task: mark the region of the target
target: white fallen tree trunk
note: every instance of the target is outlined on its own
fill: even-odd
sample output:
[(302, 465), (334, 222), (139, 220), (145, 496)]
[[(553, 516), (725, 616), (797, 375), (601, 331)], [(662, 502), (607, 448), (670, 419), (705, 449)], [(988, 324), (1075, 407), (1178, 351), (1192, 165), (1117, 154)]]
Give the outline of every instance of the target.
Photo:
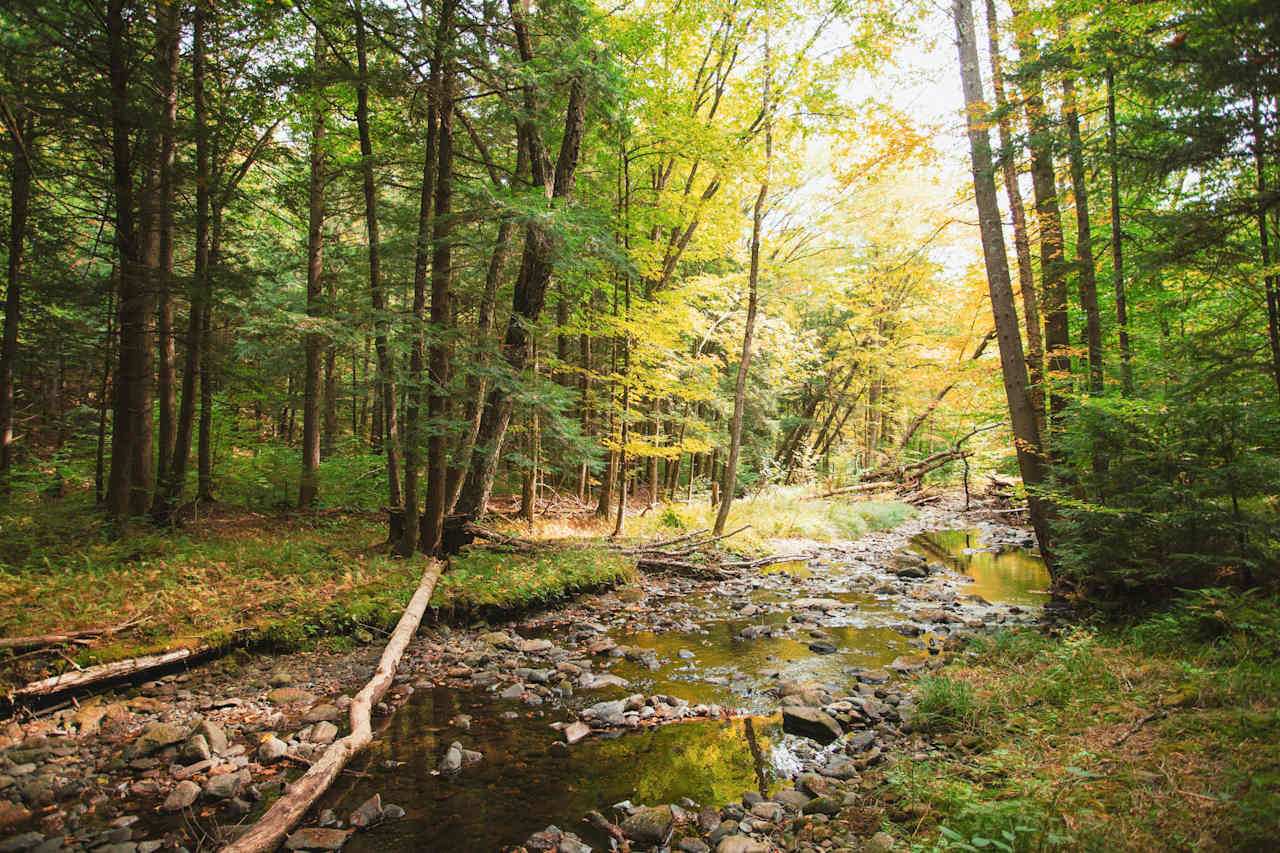
[(351, 732), (328, 747), (303, 776), (289, 785), (287, 790), (248, 831), (223, 849), (223, 853), (269, 853), (277, 848), (290, 830), (294, 828), (317, 799), (328, 789), (351, 758), (372, 741), (371, 710), (391, 685), (399, 661), (422, 619), (444, 563), (433, 561), (425, 570), (417, 590), (402, 615), (385, 648), (372, 678), (354, 698), (350, 707)]

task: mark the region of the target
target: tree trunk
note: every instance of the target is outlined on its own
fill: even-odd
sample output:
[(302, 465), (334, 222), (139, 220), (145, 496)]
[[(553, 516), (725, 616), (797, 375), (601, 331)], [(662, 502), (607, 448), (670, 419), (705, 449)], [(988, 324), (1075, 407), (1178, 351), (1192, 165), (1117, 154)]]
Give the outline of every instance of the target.
[[(212, 415), (213, 405), (212, 300), (205, 303), (201, 315), (201, 330), (200, 385), (201, 405), (199, 421), (198, 450), (198, 471), (197, 502), (212, 502), (214, 498), (212, 476)], [(217, 255), (211, 248), (209, 266), (211, 271), (215, 266), (214, 259)]]
[(1033, 63), (1038, 62), (1038, 50), (1025, 24), (1022, 6), (1025, 0), (1019, 0), (1013, 4), (1015, 29), (1020, 34), (1017, 40), (1022, 61), (1030, 65), (1023, 90), (1030, 133), (1028, 147), (1031, 154), (1031, 170), (1038, 224), (1042, 283), (1041, 289), (1047, 363), (1046, 381), (1049, 386), (1049, 430), (1043, 437), (1047, 447), (1053, 447), (1052, 435), (1057, 429), (1067, 402), (1060, 386), (1070, 375), (1069, 328), (1066, 293), (1066, 263), (1053, 157), (1053, 133), (1046, 113), (1040, 72)]
[(1034, 279), (1025, 210), (1019, 179), (1011, 122), (1007, 108), (1009, 102), (1005, 87), (999, 36), (999, 23), (994, 0), (986, 0), (990, 60), (996, 106), (999, 114), (998, 125), (1003, 173), (1013, 226), (1013, 235), (1027, 339), (1026, 355), (1030, 384), (1029, 389), (1039, 431), (1043, 437), (1045, 429), (1044, 346), (1038, 298)]
[[(504, 339), (503, 353), (512, 374), (521, 373), (528, 362), (530, 345), (529, 329), (540, 316), (553, 269), (554, 258), (552, 237), (536, 220), (527, 225), (521, 268), (513, 295), (513, 308)], [(458, 503), (458, 513), (476, 519), (486, 511), (503, 439), (511, 416), (513, 400), (509, 389), (497, 384), (487, 394), (467, 479)], [(547, 176), (540, 156), (530, 157), (535, 183), (548, 187), (551, 205), (570, 196), (578, 163), (581, 143), (585, 128), (586, 88), (582, 79), (575, 76), (571, 82), (562, 141), (553, 175)], [(529, 137), (534, 131), (527, 127), (524, 136)]]
[[(306, 314), (314, 325), (325, 312), (323, 304), (323, 233), (325, 213), (325, 150), (326, 112), (321, 78), (324, 72), (325, 50), (322, 36), (318, 28), (314, 36), (312, 129), (309, 182)], [(305, 362), (302, 461), (299, 495), (299, 507), (312, 508), (318, 500), (318, 470), (321, 459), (320, 413), (322, 392), (321, 383), (322, 355), (326, 336), (312, 325), (305, 337)]]
[[(1078, 292), (1086, 322), (1086, 337), (1089, 369), (1089, 389), (1091, 394), (1100, 395), (1103, 390), (1103, 365), (1102, 338), (1088, 200), (1088, 189), (1073, 69), (1068, 67), (1063, 78), (1063, 111), (1068, 133), (1068, 156), (1074, 196), (1077, 227), (1076, 253), (1077, 257)], [(1060, 29), (1064, 42), (1067, 35), (1064, 24)]]
[(421, 550), (434, 555), (441, 550), (443, 527), (449, 496), (447, 492), (448, 466), (446, 423), (450, 366), (450, 346), (447, 336), (452, 319), (451, 300), (453, 228), (453, 135), (457, 65), (453, 49), (454, 21), (458, 0), (444, 0), (441, 7), (439, 41), (443, 48), (443, 60), (438, 102), (439, 116), (439, 157), (436, 175), (430, 313), (433, 335), (429, 356), (430, 382), (428, 408), (432, 429), (428, 442), (428, 483), (422, 531)]
[(1127, 396), (1133, 392), (1132, 368), (1123, 261), (1123, 239), (1118, 168), (1118, 138), (1116, 120), (1116, 104), (1114, 86), (1114, 71), (1109, 65), (1106, 70), (1107, 88), (1108, 154), (1110, 186), (1112, 274), (1115, 298), (1122, 373), (1122, 392)]
[(26, 227), (33, 176), (32, 167), (27, 158), (31, 155), (31, 123), (21, 111), (15, 118), (22, 142), (13, 146), (10, 185), (10, 221), (8, 249), (8, 269), (3, 336), (0, 346), (0, 497), (7, 498), (11, 490), (11, 472), (13, 461), (13, 427), (15, 400), (14, 385), (14, 367), (18, 354), (18, 333), (19, 329)]
[(186, 355), (173, 451), (160, 498), (153, 507), (153, 517), (159, 523), (171, 523), (174, 512), (181, 502), (194, 429), (197, 380), (203, 375), (204, 311), (209, 296), (210, 226), (211, 193), (207, 107), (205, 90), (206, 0), (197, 0), (194, 7), (192, 63), (193, 105), (196, 141), (196, 202), (194, 279), (191, 292), (186, 342)]
[(990, 295), (1001, 357), (1001, 366), (1021, 473), (1029, 494), (1030, 515), (1045, 563), (1054, 571), (1045, 506), (1036, 491), (1044, 479), (1042, 447), (1027, 386), (1026, 369), (1006, 254), (989, 141), (984, 124), (986, 110), (979, 67), (970, 0), (954, 0), (953, 7), (958, 39), (958, 50), (966, 110), (976, 200)]
[(176, 438), (175, 410), (176, 398), (175, 364), (176, 358), (173, 330), (174, 314), (172, 299), (172, 286), (174, 271), (174, 213), (176, 190), (175, 161), (175, 138), (180, 32), (180, 6), (171, 2), (157, 2), (156, 9), (162, 119), (159, 152), (158, 266), (157, 339), (157, 380), (158, 424), (155, 499), (163, 499)]
[(127, 52), (127, 27), (124, 16), (124, 0), (109, 0), (106, 15), (109, 67), (112, 174), (112, 184), (116, 210), (115, 223), (119, 269), (119, 310), (120, 348), (115, 410), (112, 435), (112, 454), (107, 497), (108, 513), (118, 524), (126, 521), (130, 513), (131, 491), (135, 484), (133, 463), (138, 415), (146, 397), (142, 373), (145, 363), (146, 334), (146, 302), (141, 280), (140, 255), (134, 220), (131, 130), (133, 113), (128, 96), (130, 58)]
[(1268, 325), (1268, 337), (1272, 359), (1272, 373), (1280, 396), (1280, 287), (1275, 274), (1270, 272), (1271, 257), (1264, 199), (1268, 189), (1266, 179), (1263, 145), (1263, 127), (1260, 114), (1259, 98), (1256, 93), (1252, 96), (1253, 146), (1259, 202), (1258, 220), (1260, 257), (1264, 270), (1264, 283)]
[(403, 507), (401, 480), (400, 446), (394, 377), (394, 361), (389, 342), (390, 325), (386, 294), (381, 277), (381, 251), (378, 220), (377, 200), (368, 106), (369, 76), (367, 58), (366, 33), (361, 0), (354, 0), (355, 28), (358, 70), (356, 115), (361, 155), (361, 167), (368, 248), (369, 280), (371, 303), (375, 319), (376, 393), (381, 409), (383, 443), (388, 474), (388, 497), (390, 507)]

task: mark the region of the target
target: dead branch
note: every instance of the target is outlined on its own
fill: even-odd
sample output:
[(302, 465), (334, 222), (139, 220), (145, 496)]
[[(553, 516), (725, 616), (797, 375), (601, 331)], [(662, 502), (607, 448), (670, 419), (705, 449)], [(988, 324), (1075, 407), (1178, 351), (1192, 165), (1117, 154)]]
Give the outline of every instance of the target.
[(1160, 710), (1148, 714), (1140, 718), (1131, 725), (1122, 735), (1112, 742), (1111, 747), (1117, 747), (1121, 745), (1148, 723), (1158, 719), (1163, 719), (1168, 717), (1168, 710)]
[(370, 680), (355, 697), (350, 708), (351, 733), (331, 744), (302, 777), (290, 785), (288, 789), (246, 833), (223, 849), (223, 853), (269, 853), (277, 848), (285, 836), (301, 819), (314, 802), (331, 786), (352, 756), (372, 742), (370, 711), (391, 685), (396, 669), (408, 643), (420, 624), (444, 563), (433, 560), (423, 573), (420, 583), (399, 621)]
[(107, 681), (135, 675), (147, 671), (170, 665), (212, 650), (212, 646), (201, 645), (191, 648), (184, 648), (159, 654), (146, 656), (89, 667), (79, 671), (66, 673), (33, 682), (13, 692), (10, 699), (25, 699), (50, 696), (67, 690), (92, 686)]
[(817, 499), (826, 498), (840, 495), (875, 491), (895, 488), (898, 484), (897, 482), (888, 480), (874, 481), (876, 482), (863, 483), (855, 485), (833, 489), (818, 495), (810, 496)]
[(610, 821), (599, 812), (592, 810), (584, 818), (592, 827), (614, 839), (618, 846), (619, 853), (628, 853), (630, 849), (630, 844), (620, 827)]
[(90, 639), (110, 636), (141, 624), (149, 620), (150, 616), (140, 615), (113, 626), (103, 628), (29, 636), (0, 638), (0, 650), (7, 649), (21, 650), (73, 643), (85, 644)]

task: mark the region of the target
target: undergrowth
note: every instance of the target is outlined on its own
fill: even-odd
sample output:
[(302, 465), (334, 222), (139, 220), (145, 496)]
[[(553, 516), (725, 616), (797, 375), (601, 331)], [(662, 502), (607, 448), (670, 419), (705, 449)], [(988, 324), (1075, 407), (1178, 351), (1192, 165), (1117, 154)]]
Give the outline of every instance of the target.
[(880, 794), (889, 805), (887, 827), (918, 851), (971, 850), (1042, 851), (1271, 850), (1280, 829), (1280, 598), (1222, 589), (1186, 593), (1174, 606), (1131, 627), (1078, 628), (1055, 637), (1024, 628), (977, 637), (949, 670), (921, 678), (917, 688), (915, 760), (899, 760), (885, 775)]

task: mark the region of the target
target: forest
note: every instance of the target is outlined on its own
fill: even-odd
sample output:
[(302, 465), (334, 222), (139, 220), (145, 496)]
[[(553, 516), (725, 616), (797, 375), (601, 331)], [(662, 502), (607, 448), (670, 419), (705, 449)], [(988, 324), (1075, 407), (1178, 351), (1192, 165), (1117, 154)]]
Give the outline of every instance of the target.
[(689, 850), (1264, 850), (1280, 836), (1280, 19), (1264, 0), (860, 0), (147, 0), (8, 0), (0, 10), (0, 282), (0, 850)]

